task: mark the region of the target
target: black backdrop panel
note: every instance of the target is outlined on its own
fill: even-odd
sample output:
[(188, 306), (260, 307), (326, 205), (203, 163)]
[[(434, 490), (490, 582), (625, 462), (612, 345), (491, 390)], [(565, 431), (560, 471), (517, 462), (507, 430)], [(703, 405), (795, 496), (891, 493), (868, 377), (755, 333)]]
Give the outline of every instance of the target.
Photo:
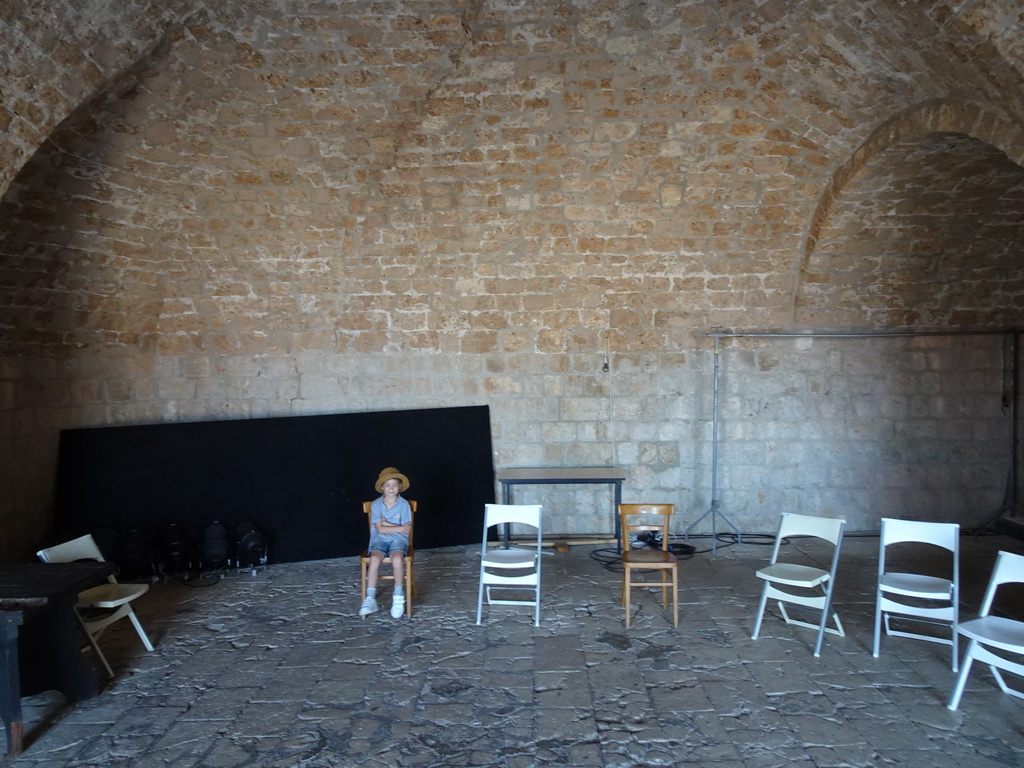
[(410, 489), (402, 495), (419, 502), (414, 535), (417, 549), (466, 544), (480, 540), (484, 504), (494, 501), (494, 474), (488, 406), (467, 407), (65, 430), (61, 432), (56, 491), (55, 541), (112, 527), (123, 534), (136, 529), (155, 535), (169, 524), (178, 523), (198, 537), (210, 522), (220, 521), (232, 529), (241, 522), (253, 521), (269, 539), (269, 562), (287, 562), (356, 555), (365, 547), (369, 531), (360, 503), (378, 496), (373, 486), (381, 469), (393, 465), (410, 478)]

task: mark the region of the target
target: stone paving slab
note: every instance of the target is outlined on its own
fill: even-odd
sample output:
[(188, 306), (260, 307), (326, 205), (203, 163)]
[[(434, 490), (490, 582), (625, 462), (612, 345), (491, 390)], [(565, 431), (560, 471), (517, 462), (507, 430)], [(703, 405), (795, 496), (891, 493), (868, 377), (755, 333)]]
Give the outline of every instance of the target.
[[(635, 595), (633, 627), (626, 630), (619, 601), (619, 573), (605, 551), (591, 545), (544, 556), (542, 626), (533, 628), (530, 609), (505, 606), (485, 607), (482, 626), (475, 625), (476, 546), (419, 551), (413, 618), (392, 619), (387, 611), (358, 618), (359, 567), (356, 558), (273, 565), (255, 575), (245, 572), (199, 586), (176, 582), (154, 584), (138, 609), (157, 650), (146, 654), (131, 629), (115, 629), (102, 639), (117, 676), (100, 696), (67, 708), (53, 692), (26, 699), (27, 749), (11, 768), (279, 768), (347, 766), (625, 767), (698, 765), (733, 768), (907, 765), (997, 767), (1024, 765), (1024, 705), (999, 692), (986, 669), (975, 670), (958, 713), (944, 708), (954, 681), (945, 646), (899, 639), (884, 640), (880, 658), (870, 656), (877, 537), (847, 539), (836, 587), (836, 606), (847, 628), (847, 637), (827, 636), (820, 659), (812, 657), (814, 632), (787, 625), (769, 609), (758, 641), (750, 638), (760, 585), (754, 574), (771, 552), (760, 543), (719, 544), (716, 555), (704, 551), (683, 562), (680, 625), (674, 629), (656, 591)], [(997, 549), (1022, 552), (1021, 541), (985, 536), (962, 540), (964, 616), (975, 614)], [(807, 542), (791, 544), (812, 559), (825, 556)]]

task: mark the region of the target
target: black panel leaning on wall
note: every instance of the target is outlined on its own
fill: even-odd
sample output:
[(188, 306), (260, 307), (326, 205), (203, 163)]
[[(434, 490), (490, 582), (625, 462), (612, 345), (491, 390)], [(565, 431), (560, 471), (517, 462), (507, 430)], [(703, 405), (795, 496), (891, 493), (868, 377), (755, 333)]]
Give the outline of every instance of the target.
[(156, 539), (165, 527), (178, 524), (199, 538), (210, 523), (218, 520), (230, 529), (249, 520), (266, 533), (269, 563), (324, 559), (358, 554), (367, 544), (367, 523), (360, 504), (378, 495), (373, 486), (380, 470), (393, 465), (410, 478), (410, 489), (402, 495), (418, 501), (415, 541), (418, 550), (479, 542), (484, 504), (494, 502), (494, 469), (488, 406), (466, 407), (64, 430), (61, 434), (55, 497), (54, 542), (111, 528), (122, 535), (139, 530)]

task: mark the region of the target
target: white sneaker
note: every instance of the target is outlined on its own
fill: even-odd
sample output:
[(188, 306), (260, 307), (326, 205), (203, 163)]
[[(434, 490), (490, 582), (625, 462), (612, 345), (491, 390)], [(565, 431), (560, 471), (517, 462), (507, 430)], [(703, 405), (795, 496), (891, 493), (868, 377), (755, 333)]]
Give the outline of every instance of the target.
[(391, 616), (394, 618), (399, 618), (404, 614), (406, 602), (404, 595), (396, 595), (393, 599), (391, 610)]
[(374, 597), (367, 597), (362, 603), (358, 613), (362, 617), (379, 610), (378, 604)]

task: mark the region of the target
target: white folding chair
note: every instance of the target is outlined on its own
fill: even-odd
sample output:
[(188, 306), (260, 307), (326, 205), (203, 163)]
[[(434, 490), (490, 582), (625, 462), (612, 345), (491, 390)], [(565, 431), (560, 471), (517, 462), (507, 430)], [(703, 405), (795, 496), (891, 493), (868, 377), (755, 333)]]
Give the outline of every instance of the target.
[(948, 708), (953, 711), (957, 709), (974, 660), (987, 663), (1001, 690), (1008, 695), (1024, 699), (1024, 691), (1009, 687), (1000, 669), (1024, 678), (1024, 621), (989, 614), (1000, 585), (1024, 583), (1024, 556), (1000, 550), (987, 588), (978, 618), (958, 624), (958, 633), (969, 640), (960, 671)]
[[(481, 550), (480, 579), (476, 623), (481, 624), (483, 603), (485, 591), (488, 605), (500, 604), (511, 605), (529, 605), (534, 607), (535, 626), (539, 626), (542, 546), (541, 523), (542, 507), (538, 505), (520, 505), (486, 504), (485, 509)], [(536, 530), (536, 548), (488, 546), (488, 531), (491, 527), (505, 524), (530, 526)], [(524, 590), (533, 592), (532, 599), (497, 599), (492, 597), (492, 590)]]
[[(75, 611), (85, 631), (90, 644), (102, 662), (108, 674), (112, 677), (113, 672), (97, 641), (106, 627), (123, 618), (128, 617), (147, 650), (154, 651), (153, 647), (130, 603), (149, 589), (149, 584), (120, 584), (110, 575), (108, 584), (101, 585), (79, 593)], [(65, 563), (86, 560), (104, 561), (103, 555), (90, 534), (37, 552), (37, 557), (44, 563)]]
[[(828, 518), (783, 512), (770, 563), (755, 574), (764, 581), (752, 638), (757, 640), (768, 598), (776, 599), (785, 622), (814, 629), (818, 632), (814, 655), (819, 656), (825, 632), (844, 636), (845, 632), (837, 614), (832, 614), (837, 628), (827, 627), (831, 606), (833, 589), (846, 520), (839, 518)], [(780, 545), (788, 538), (799, 536), (817, 537), (833, 544), (831, 563), (828, 569), (799, 563), (779, 562)], [(820, 621), (817, 625), (792, 618), (786, 611), (785, 602), (820, 611)], [(806, 590), (802, 592), (786, 591), (783, 587)]]
[[(952, 671), (958, 670), (957, 630), (959, 595), (959, 525), (954, 523), (927, 522), (882, 518), (876, 596), (873, 655), (878, 658), (883, 624), (886, 635), (917, 639), (952, 646)], [(887, 548), (901, 544), (929, 545), (918, 549), (928, 560), (930, 574), (890, 570), (887, 560)], [(904, 621), (944, 626), (950, 630), (951, 638), (896, 629), (890, 624), (893, 618), (899, 623)], [(953, 557), (935, 561), (936, 547), (947, 550)], [(944, 576), (934, 575), (941, 570)]]

